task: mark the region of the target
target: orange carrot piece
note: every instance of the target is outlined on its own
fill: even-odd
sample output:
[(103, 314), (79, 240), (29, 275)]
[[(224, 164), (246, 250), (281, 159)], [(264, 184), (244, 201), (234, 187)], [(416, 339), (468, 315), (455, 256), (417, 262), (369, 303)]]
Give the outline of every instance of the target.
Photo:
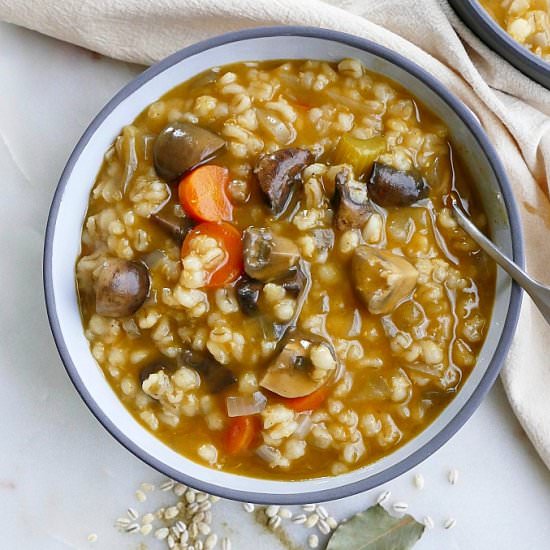
[(201, 235), (211, 237), (217, 241), (218, 245), (224, 252), (224, 258), (220, 263), (216, 264), (208, 274), (206, 286), (211, 287), (223, 286), (237, 279), (243, 271), (243, 251), (242, 247), (241, 234), (237, 228), (230, 224), (225, 222), (219, 223), (206, 222), (198, 225), (190, 231), (188, 233), (183, 243), (181, 253), (182, 258), (186, 256), (190, 253), (192, 240)]
[(227, 188), (229, 181), (229, 173), (226, 168), (214, 165), (205, 165), (197, 168), (182, 178), (179, 184), (178, 193), (181, 205), (186, 213), (195, 220), (214, 222), (231, 221), (233, 210), (232, 205), (227, 195)]
[(250, 415), (231, 418), (230, 424), (223, 437), (223, 442), (226, 452), (231, 455), (239, 454), (249, 449), (257, 438), (261, 428), (259, 417)]
[(325, 387), (322, 387), (308, 395), (301, 397), (285, 399), (284, 404), (295, 411), (300, 412), (314, 410), (320, 407), (329, 394), (329, 389)]

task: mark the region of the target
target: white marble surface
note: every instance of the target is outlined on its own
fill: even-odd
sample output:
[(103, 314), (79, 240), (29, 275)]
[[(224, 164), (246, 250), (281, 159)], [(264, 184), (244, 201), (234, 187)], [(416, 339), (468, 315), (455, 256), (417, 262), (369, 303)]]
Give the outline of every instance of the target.
[[(98, 57), (84, 50), (14, 27), (0, 23), (0, 335), (0, 416), (2, 420), (0, 451), (0, 501), (1, 549), (55, 550), (69, 548), (134, 549), (140, 541), (139, 537), (117, 534), (112, 522), (132, 504), (134, 491), (142, 480), (158, 483), (163, 477), (136, 459), (111, 438), (86, 409), (64, 372), (49, 332), (43, 300), (41, 269), (43, 237), (48, 208), (60, 173), (73, 146), (95, 113), (119, 88), (139, 72), (141, 68)], [(436, 528), (425, 534), (417, 550), (472, 550), (494, 548), (500, 550), (542, 550), (550, 547), (550, 475), (534, 452), (508, 406), (502, 388), (498, 383), (470, 421), (449, 443), (415, 470), (388, 484), (395, 499), (408, 501), (411, 513), (420, 518), (427, 513), (435, 519)], [(273, 537), (262, 533), (236, 503), (222, 502), (215, 509), (220, 532), (231, 535), (234, 550), (282, 548)], [(340, 519), (371, 504), (381, 489), (326, 506)], [(453, 487), (445, 479), (450, 466), (460, 470), (460, 481)], [(414, 472), (421, 472), (427, 481), (422, 492), (412, 486)], [(447, 531), (440, 526), (451, 515), (458, 521), (455, 529)], [(296, 529), (291, 533), (297, 542), (304, 542), (305, 529)], [(99, 540), (90, 545), (86, 535), (96, 532)], [(73, 258), (67, 258), (67, 268), (72, 270)], [(149, 502), (135, 507), (145, 511)]]

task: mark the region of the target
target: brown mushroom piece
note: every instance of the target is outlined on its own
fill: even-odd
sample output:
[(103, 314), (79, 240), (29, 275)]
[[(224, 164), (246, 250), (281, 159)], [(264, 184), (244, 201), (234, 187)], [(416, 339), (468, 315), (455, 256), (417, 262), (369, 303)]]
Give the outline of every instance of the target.
[(276, 284), (283, 287), (292, 297), (297, 298), (305, 288), (307, 283), (307, 275), (297, 266), (292, 268), (281, 278), (275, 281)]
[(286, 274), (290, 268), (294, 267), (300, 261), (300, 253), (298, 248), (290, 239), (274, 234), (270, 229), (250, 227), (243, 232), (243, 245), (244, 267), (246, 274), (250, 277), (264, 282), (273, 280)]
[(200, 352), (193, 350), (183, 350), (177, 358), (178, 367), (184, 366), (195, 370), (201, 375), (201, 379), (212, 393), (218, 393), (237, 382), (237, 378), (231, 370), (217, 361), (209, 354)]
[(157, 226), (163, 230), (180, 246), (181, 246), (189, 230), (194, 226), (194, 222), (184, 214), (179, 212), (174, 203), (169, 203), (169, 204), (156, 213), (151, 214), (150, 218)]
[(392, 206), (407, 206), (427, 196), (429, 190), (429, 186), (421, 175), (417, 172), (412, 170), (408, 171), (398, 170), (390, 166), (375, 161), (370, 178), (367, 185), (369, 194), (372, 200), (381, 206), (385, 207)]
[(252, 279), (246, 276), (242, 276), (237, 282), (235, 286), (236, 294), (238, 303), (241, 310), (245, 315), (252, 316), (258, 313), (259, 310), (258, 303), (261, 291), (264, 285), (262, 282)]
[[(334, 349), (328, 341), (321, 340), (317, 342), (305, 337), (292, 336), (285, 344), (260, 381), (260, 386), (276, 394), (286, 398), (302, 397), (311, 394), (325, 384), (336, 369), (338, 363)], [(315, 348), (317, 353), (322, 348), (322, 354), (326, 356), (331, 364), (327, 365), (329, 368), (323, 371), (325, 375), (321, 377), (316, 376), (318, 358), (311, 358), (311, 353)]]
[(373, 210), (368, 197), (367, 188), (366, 184), (362, 182), (354, 180), (353, 175), (350, 169), (344, 168), (336, 174), (335, 179), (336, 189), (335, 193), (336, 207), (337, 214), (335, 223), (338, 230), (342, 231), (363, 226), (366, 221)]
[(355, 249), (352, 259), (352, 276), (355, 288), (367, 306), (370, 313), (375, 314), (388, 314), (405, 298), (411, 293), (417, 284), (418, 273), (414, 266), (403, 257), (392, 253), (386, 250), (382, 250), (366, 245), (361, 245)]
[(156, 139), (153, 152), (155, 170), (160, 177), (168, 181), (174, 181), (193, 168), (210, 160), (225, 147), (225, 141), (214, 133), (199, 126), (185, 122), (172, 122), (163, 129)]
[(295, 148), (279, 149), (272, 153), (261, 155), (258, 160), (254, 171), (257, 177), (261, 189), (264, 194), (271, 209), (276, 215), (280, 214), (285, 208), (288, 202), (292, 188), (299, 179), (304, 168), (313, 162), (315, 157), (312, 152), (306, 149)]
[(95, 306), (97, 314), (108, 317), (124, 317), (134, 314), (142, 305), (149, 294), (150, 284), (149, 271), (143, 263), (135, 261), (130, 261), (118, 258), (108, 258), (101, 265), (95, 278), (94, 285), (96, 301)]

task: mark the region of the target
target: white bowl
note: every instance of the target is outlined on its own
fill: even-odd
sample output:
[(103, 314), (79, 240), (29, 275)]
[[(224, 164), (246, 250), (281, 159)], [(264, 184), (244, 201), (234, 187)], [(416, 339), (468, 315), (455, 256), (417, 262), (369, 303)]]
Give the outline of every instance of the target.
[(80, 251), (82, 225), (88, 205), (89, 193), (107, 150), (124, 125), (128, 124), (148, 105), (178, 84), (209, 68), (239, 61), (281, 59), (319, 59), (334, 61), (347, 57), (358, 58), (371, 70), (399, 82), (448, 124), (456, 150), (460, 151), (479, 185), (478, 190), (488, 216), (492, 238), (501, 250), (521, 264), (523, 259), (519, 218), (505, 174), (496, 154), (478, 123), (467, 108), (427, 73), (403, 57), (369, 41), (333, 31), (299, 27), (271, 27), (249, 30), (220, 36), (183, 49), (150, 68), (121, 90), (95, 118), (76, 146), (61, 177), (52, 205), (47, 226), (44, 259), (44, 280), (47, 306), (51, 327), (61, 358), (76, 388), (92, 412), (111, 434), (132, 453), (173, 479), (216, 495), (249, 502), (290, 503), (315, 502), (343, 497), (380, 485), (413, 467), (440, 447), (471, 415), (496, 378), (510, 343), (519, 313), (520, 292), (500, 271), (497, 275), (497, 290), (491, 325), (477, 364), (456, 397), (435, 421), (416, 437), (387, 456), (367, 466), (338, 476), (292, 482), (258, 479), (210, 469), (175, 452), (139, 424), (126, 409), (111, 388), (93, 357), (83, 331), (75, 284), (74, 262)]

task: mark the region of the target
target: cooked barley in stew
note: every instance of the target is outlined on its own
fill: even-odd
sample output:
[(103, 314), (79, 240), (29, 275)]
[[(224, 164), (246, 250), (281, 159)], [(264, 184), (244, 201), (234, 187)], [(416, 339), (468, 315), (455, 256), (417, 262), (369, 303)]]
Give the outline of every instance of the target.
[(515, 40), (546, 61), (550, 61), (550, 0), (479, 0), (481, 4), (498, 24)]
[(346, 59), (337, 64), (315, 61), (240, 63), (207, 71), (173, 89), (126, 126), (107, 153), (92, 190), (82, 233), (82, 252), (75, 267), (84, 328), (94, 356), (116, 394), (139, 422), (175, 451), (217, 469), (259, 477), (298, 479), (339, 474), (372, 462), (388, 454), (426, 428), (455, 396), (474, 366), (487, 331), (494, 296), (494, 270), (474, 242), (458, 228), (445, 201), (456, 191), (479, 227), (487, 224), (443, 122), (397, 84), (366, 70), (358, 60)]

